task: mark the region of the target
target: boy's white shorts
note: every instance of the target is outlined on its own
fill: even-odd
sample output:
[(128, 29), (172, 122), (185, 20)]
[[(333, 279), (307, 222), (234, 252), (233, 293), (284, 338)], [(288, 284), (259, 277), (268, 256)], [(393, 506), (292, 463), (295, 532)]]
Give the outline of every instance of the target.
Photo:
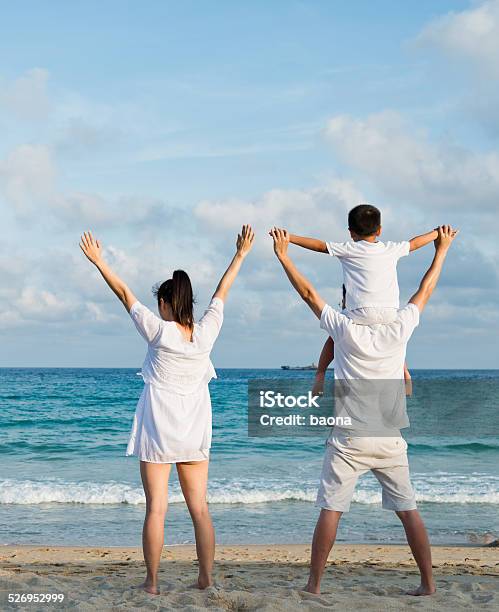
[(342, 512), (348, 512), (358, 477), (367, 471), (371, 470), (382, 486), (382, 505), (384, 509), (399, 511), (416, 509), (415, 494), (410, 479), (407, 454), (407, 444), (402, 437), (367, 437), (351, 436), (342, 432), (330, 436), (327, 442), (316, 505), (320, 508)]
[(397, 308), (381, 307), (362, 307), (353, 310), (345, 309), (342, 312), (355, 323), (362, 325), (385, 324), (392, 323), (397, 317), (399, 312)]

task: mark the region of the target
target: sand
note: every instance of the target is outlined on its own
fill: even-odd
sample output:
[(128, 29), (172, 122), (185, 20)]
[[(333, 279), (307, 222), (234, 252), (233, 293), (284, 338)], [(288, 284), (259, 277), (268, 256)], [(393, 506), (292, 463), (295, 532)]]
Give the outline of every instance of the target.
[[(419, 584), (416, 567), (406, 546), (353, 545), (338, 545), (333, 549), (323, 583), (323, 594), (315, 597), (300, 590), (306, 581), (310, 547), (305, 545), (218, 546), (215, 573), (216, 585), (204, 591), (191, 587), (197, 576), (196, 554), (193, 546), (177, 546), (164, 548), (160, 577), (162, 594), (156, 597), (130, 588), (142, 581), (144, 574), (141, 549), (135, 548), (109, 548), (6, 546), (0, 548), (0, 609), (45, 610), (49, 609), (108, 610), (242, 610), (293, 611), (334, 609), (339, 611), (358, 610), (394, 611), (403, 610), (462, 610), (499, 609), (499, 553), (497, 548), (475, 547), (433, 547), (433, 553), (438, 592), (432, 597), (417, 598), (405, 595), (406, 590)], [(7, 593), (65, 593), (63, 605), (7, 604)]]

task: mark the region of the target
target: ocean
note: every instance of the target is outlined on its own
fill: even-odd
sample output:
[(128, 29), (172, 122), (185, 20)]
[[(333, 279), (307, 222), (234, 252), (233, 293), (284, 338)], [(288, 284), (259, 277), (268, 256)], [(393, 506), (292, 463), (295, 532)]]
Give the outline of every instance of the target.
[[(0, 544), (19, 544), (131, 546), (140, 544), (144, 505), (137, 458), (124, 456), (135, 407), (143, 384), (135, 369), (4, 369), (0, 369)], [(247, 424), (247, 382), (255, 378), (309, 377), (314, 373), (276, 370), (219, 369), (218, 378), (210, 383), (213, 408), (213, 443), (211, 455), (209, 491), (210, 507), (219, 543), (310, 543), (318, 511), (314, 505), (327, 431), (315, 437), (249, 438)], [(437, 425), (419, 437), (407, 431), (411, 472), (419, 506), (433, 544), (483, 543), (499, 535), (499, 370), (416, 370), (412, 372), (415, 389), (431, 382), (438, 391), (438, 401), (407, 404), (411, 422), (423, 418), (425, 409)], [(394, 513), (381, 510), (381, 493), (376, 479), (370, 473), (360, 478), (350, 512), (342, 518), (337, 541), (355, 543), (397, 543), (405, 541), (402, 528)], [(192, 526), (173, 470), (170, 482), (169, 507), (166, 522), (166, 542), (170, 544), (193, 543)], [(481, 429), (451, 427), (444, 432), (437, 419), (463, 400), (463, 388), (469, 389), (475, 400), (465, 402), (468, 419), (486, 426)]]

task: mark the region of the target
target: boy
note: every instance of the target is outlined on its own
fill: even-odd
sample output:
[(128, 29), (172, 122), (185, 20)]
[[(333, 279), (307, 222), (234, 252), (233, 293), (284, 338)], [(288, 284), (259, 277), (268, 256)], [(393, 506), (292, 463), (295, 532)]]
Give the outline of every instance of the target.
[[(348, 215), (348, 227), (352, 241), (343, 243), (329, 242), (290, 234), (289, 238), (290, 242), (304, 248), (338, 257), (342, 265), (344, 278), (343, 293), (343, 311), (354, 323), (365, 325), (389, 323), (395, 320), (399, 306), (399, 291), (396, 267), (399, 259), (437, 239), (438, 233), (436, 229), (407, 241), (382, 243), (378, 238), (381, 233), (381, 212), (375, 207), (364, 203), (353, 208)], [(313, 390), (313, 394), (322, 394), (326, 370), (334, 358), (334, 343), (330, 336), (325, 343), (320, 356)], [(407, 395), (411, 395), (411, 379), (408, 369), (404, 366)]]

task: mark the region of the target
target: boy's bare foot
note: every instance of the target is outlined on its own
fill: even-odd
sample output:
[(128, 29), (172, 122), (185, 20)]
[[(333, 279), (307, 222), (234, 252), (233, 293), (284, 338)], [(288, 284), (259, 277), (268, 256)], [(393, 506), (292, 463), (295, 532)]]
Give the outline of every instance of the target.
[(407, 595), (416, 596), (427, 596), (432, 595), (436, 592), (436, 588), (433, 584), (433, 586), (426, 586), (420, 585), (418, 588), (407, 592)]
[(321, 373), (317, 373), (315, 377), (314, 382), (312, 389), (312, 395), (315, 396), (321, 396), (324, 394), (324, 390), (325, 374)]
[(159, 595), (160, 591), (159, 587), (148, 584), (145, 581), (139, 585), (135, 585), (130, 588), (135, 589), (140, 589), (152, 595)]

